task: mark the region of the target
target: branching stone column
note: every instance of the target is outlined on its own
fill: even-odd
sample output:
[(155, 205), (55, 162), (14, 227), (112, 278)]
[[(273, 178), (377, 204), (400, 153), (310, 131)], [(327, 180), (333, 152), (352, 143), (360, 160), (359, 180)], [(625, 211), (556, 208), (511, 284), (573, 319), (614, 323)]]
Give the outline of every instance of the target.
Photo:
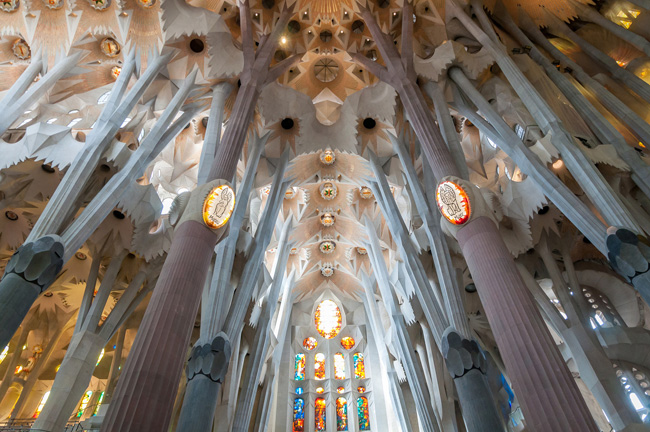
[(487, 362), (477, 343), (461, 336), (450, 327), (443, 336), (442, 345), (442, 352), (448, 370), (453, 379), (459, 398), (462, 402), (463, 418), (468, 431), (476, 431), (489, 432), (501, 430), (505, 430), (505, 426), (497, 411), (492, 393), (488, 384), (486, 374)]
[[(521, 45), (530, 47), (528, 55), (544, 69), (547, 75), (562, 92), (573, 106), (581, 115), (590, 128), (602, 143), (611, 143), (616, 150), (618, 155), (629, 165), (632, 171), (632, 178), (645, 194), (650, 197), (650, 166), (641, 160), (637, 152), (629, 145), (618, 131), (588, 100), (576, 87), (570, 79), (561, 72), (557, 68), (533, 43), (515, 23), (503, 6), (494, 11), (499, 22)], [(602, 16), (585, 5), (585, 8), (603, 18)], [(616, 28), (623, 28), (605, 19)], [(530, 31), (540, 31), (536, 28)]]
[(4, 347), (8, 344), (16, 330), (20, 325), (37, 297), (48, 287), (52, 284), (58, 275), (63, 265), (64, 246), (59, 237), (55, 235), (42, 237), (35, 241), (23, 244), (14, 254), (7, 264), (0, 288), (0, 346)]
[[(193, 386), (192, 394), (202, 397), (192, 397), (186, 393), (186, 398), (190, 398), (191, 403), (183, 403), (177, 427), (177, 431), (196, 431), (211, 430), (213, 417), (207, 413), (214, 412), (218, 390), (225, 379), (231, 355), (231, 345), (225, 333), (221, 332), (210, 343), (193, 347), (186, 369), (187, 387)], [(212, 388), (217, 386), (217, 392)]]
[[(193, 191), (176, 229), (172, 245), (127, 361), (101, 431), (121, 432), (126, 430), (163, 431), (168, 428), (170, 415), (194, 321), (215, 246), (220, 236), (207, 227), (201, 219), (202, 204), (210, 189), (220, 180), (213, 180)], [(291, 57), (269, 69), (279, 36), (292, 14), (292, 9), (284, 9), (271, 34), (266, 37), (255, 51), (248, 0), (240, 3), (240, 19), (243, 39), (244, 65), (240, 79), (242, 83), (226, 130), (216, 153), (208, 179), (233, 180), (259, 93), (265, 84), (278, 78), (297, 58)]]
[[(597, 428), (575, 383), (526, 288), (494, 222), (485, 216), (469, 218), (456, 235), (480, 295), (510, 377), (516, 390), (531, 429), (545, 432), (575, 430), (595, 432)], [(386, 63), (384, 67), (358, 54), (352, 57), (381, 79), (392, 85), (397, 91), (437, 181), (448, 175), (459, 176), (453, 160), (415, 82), (416, 76), (413, 70), (412, 21), (411, 5), (406, 1), (403, 9), (401, 56), (390, 37), (382, 32), (369, 10), (361, 7), (361, 13)], [(466, 190), (477, 189), (471, 184)]]
[(551, 31), (569, 40), (580, 47), (582, 51), (602, 65), (613, 77), (626, 86), (646, 102), (650, 103), (650, 85), (626, 69), (619, 66), (614, 59), (601, 51), (596, 47), (582, 38), (573, 31), (561, 20), (547, 10), (546, 17), (550, 18), (550, 23)]

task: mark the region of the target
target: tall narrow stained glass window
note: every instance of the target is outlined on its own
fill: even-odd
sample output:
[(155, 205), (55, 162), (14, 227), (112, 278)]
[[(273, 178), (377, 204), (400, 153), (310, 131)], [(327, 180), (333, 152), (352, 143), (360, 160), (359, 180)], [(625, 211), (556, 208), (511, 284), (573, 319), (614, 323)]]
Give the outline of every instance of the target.
[(370, 428), (368, 402), (367, 398), (362, 396), (357, 399), (357, 410), (359, 425), (359, 431), (366, 431), (370, 430)]
[(315, 431), (326, 431), (326, 402), (324, 398), (317, 398), (315, 401)]
[(293, 415), (293, 427), (292, 432), (304, 432), (304, 422), (305, 416), (304, 407), (305, 403), (303, 398), (297, 398), (294, 400)]
[(326, 379), (325, 378), (325, 355), (322, 353), (317, 353), (314, 358), (314, 369), (315, 367), (314, 375), (315, 379), (320, 380)]
[(344, 357), (342, 353), (336, 353), (334, 356), (334, 369), (335, 379), (342, 380), (346, 379), (345, 362)]
[(364, 357), (362, 353), (355, 353), (353, 356), (354, 370), (356, 380), (357, 379), (364, 379), (365, 377), (365, 370)]
[(318, 306), (315, 313), (315, 322), (316, 328), (320, 335), (326, 339), (331, 339), (337, 336), (341, 329), (342, 321), (342, 316), (340, 310), (334, 301), (330, 300), (324, 300)]
[(295, 355), (295, 375), (294, 379), (297, 380), (305, 380), (305, 369), (306, 359), (304, 353), (300, 353)]
[(336, 401), (337, 428), (337, 431), (348, 431), (347, 403), (347, 399), (343, 397), (339, 397)]

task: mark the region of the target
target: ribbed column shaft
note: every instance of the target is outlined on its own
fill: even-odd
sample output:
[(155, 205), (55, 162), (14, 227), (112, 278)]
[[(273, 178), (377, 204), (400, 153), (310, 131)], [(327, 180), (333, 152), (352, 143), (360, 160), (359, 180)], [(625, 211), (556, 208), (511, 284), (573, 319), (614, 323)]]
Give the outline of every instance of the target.
[(486, 217), (479, 217), (458, 231), (457, 238), (474, 280), (508, 373), (523, 410), (528, 430), (541, 432), (598, 431), (597, 427), (583, 399), (577, 386), (523, 282), (515, 264), (504, 244), (494, 223)]
[(204, 282), (216, 242), (216, 236), (201, 223), (190, 220), (178, 225), (171, 247), (139, 329), (137, 336), (120, 378), (101, 430), (118, 432), (133, 431), (162, 432), (168, 429), (175, 396), (190, 339), (192, 325), (196, 317)]

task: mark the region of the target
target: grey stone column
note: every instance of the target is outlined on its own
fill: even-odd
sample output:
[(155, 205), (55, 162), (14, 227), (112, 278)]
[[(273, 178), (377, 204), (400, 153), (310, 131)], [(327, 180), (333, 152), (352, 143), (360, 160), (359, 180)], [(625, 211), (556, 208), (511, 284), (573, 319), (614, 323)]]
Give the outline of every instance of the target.
[(620, 67), (613, 58), (610, 57), (572, 31), (565, 23), (550, 13), (546, 15), (551, 18), (550, 27), (553, 32), (569, 40), (580, 47), (582, 51), (601, 65), (617, 80), (626, 86), (644, 100), (650, 103), (650, 86), (643, 80), (624, 68)]
[(25, 317), (36, 298), (54, 282), (63, 265), (64, 246), (57, 235), (43, 237), (35, 241), (24, 244), (17, 250), (7, 265), (4, 276), (0, 282), (0, 346), (3, 347), (7, 345)]
[(462, 402), (461, 408), (467, 430), (473, 432), (489, 432), (502, 431), (506, 428), (502, 419), (498, 414), (494, 400), (488, 384), (486, 374), (487, 362), (477, 343), (463, 337), (450, 327), (443, 336), (441, 349), (445, 360), (447, 368), (453, 379), (459, 398)]
[(198, 344), (193, 348), (186, 368), (187, 384), (185, 396), (176, 430), (178, 432), (208, 431), (212, 429), (213, 416), (205, 414), (215, 411), (220, 388), (227, 372), (231, 354), (231, 345), (225, 333), (221, 332), (208, 344), (202, 345)]

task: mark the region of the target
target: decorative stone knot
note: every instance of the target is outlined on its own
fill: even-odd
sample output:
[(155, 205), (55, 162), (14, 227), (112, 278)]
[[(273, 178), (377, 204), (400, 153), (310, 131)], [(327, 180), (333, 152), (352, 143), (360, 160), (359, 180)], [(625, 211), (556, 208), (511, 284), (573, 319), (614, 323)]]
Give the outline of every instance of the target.
[(231, 345), (225, 333), (220, 332), (211, 343), (202, 345), (196, 345), (192, 350), (187, 366), (187, 378), (189, 382), (198, 375), (203, 375), (215, 382), (223, 383), (228, 367), (231, 354)]
[(60, 271), (63, 265), (64, 246), (59, 236), (55, 235), (49, 235), (40, 238), (33, 242), (29, 242), (22, 245), (14, 254), (8, 263), (6, 268), (5, 275), (13, 273), (21, 277), (25, 280), (39, 286), (40, 292), (46, 289), (53, 283)]
[(448, 329), (443, 336), (441, 349), (446, 362), (447, 368), (453, 378), (458, 378), (463, 376), (471, 370), (476, 369), (483, 373), (486, 371), (486, 360), (478, 345), (475, 341), (466, 339), (461, 336), (454, 329)]
[(641, 241), (635, 233), (623, 228), (610, 227), (607, 231), (608, 235), (606, 239), (606, 243), (608, 251), (608, 258), (613, 268), (629, 282), (634, 282), (634, 279), (641, 275), (647, 275), (650, 268), (650, 247)]

